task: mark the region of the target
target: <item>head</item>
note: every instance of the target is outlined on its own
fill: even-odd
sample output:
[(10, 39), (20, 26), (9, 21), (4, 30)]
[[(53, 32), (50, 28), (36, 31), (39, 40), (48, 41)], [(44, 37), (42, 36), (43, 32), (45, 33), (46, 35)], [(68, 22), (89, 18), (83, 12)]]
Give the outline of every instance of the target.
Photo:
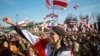
[(54, 26), (52, 29), (51, 33), (50, 31), (50, 36), (51, 44), (55, 46), (60, 45), (60, 46), (64, 45), (63, 40), (66, 36), (66, 33), (63, 28), (62, 28), (58, 26)]
[(9, 44), (8, 46), (8, 41), (6, 40), (3, 41), (3, 46), (4, 48), (8, 48)]

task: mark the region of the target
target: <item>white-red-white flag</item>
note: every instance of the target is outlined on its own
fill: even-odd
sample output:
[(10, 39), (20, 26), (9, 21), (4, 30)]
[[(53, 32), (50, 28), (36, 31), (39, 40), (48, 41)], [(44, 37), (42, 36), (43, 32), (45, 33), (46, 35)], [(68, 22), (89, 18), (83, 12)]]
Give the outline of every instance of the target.
[(89, 17), (90, 16), (86, 16), (80, 19), (81, 24), (82, 23), (86, 23), (86, 21)]
[(47, 14), (44, 18), (45, 21), (46, 19), (47, 18), (57, 19), (58, 18), (58, 14), (54, 13), (51, 13)]
[(73, 31), (78, 31), (78, 27), (75, 25), (74, 24)]
[(52, 7), (52, 1), (50, 0), (46, 0), (46, 4), (48, 9), (51, 9)]
[(73, 25), (77, 24), (77, 21), (71, 20), (70, 19), (70, 24), (74, 24)]
[(44, 28), (47, 28), (48, 24), (45, 22), (41, 24), (42, 32), (44, 31)]
[(62, 9), (66, 9), (68, 6), (68, 1), (70, 0), (53, 0), (53, 5), (54, 7), (52, 8)]
[(42, 25), (41, 23), (41, 27), (43, 28), (47, 28), (48, 25), (45, 21)]
[(58, 23), (58, 26), (62, 28), (66, 31), (67, 27), (67, 24), (62, 24)]
[(66, 9), (68, 6), (68, 2), (71, 0), (46, 0), (46, 4), (48, 9), (56, 9), (54, 8), (59, 9)]
[(28, 18), (24, 18), (26, 19), (20, 22), (18, 22), (18, 25), (24, 27), (22, 26), (26, 26), (27, 21), (28, 23)]
[(48, 25), (47, 28), (48, 30), (52, 30), (53, 26), (52, 25)]
[(48, 42), (46, 41), (48, 40), (43, 39), (45, 40), (40, 39), (39, 36), (34, 35), (28, 31), (26, 30), (22, 30), (22, 32), (26, 38), (34, 47), (38, 52), (40, 56), (46, 56), (45, 48)]

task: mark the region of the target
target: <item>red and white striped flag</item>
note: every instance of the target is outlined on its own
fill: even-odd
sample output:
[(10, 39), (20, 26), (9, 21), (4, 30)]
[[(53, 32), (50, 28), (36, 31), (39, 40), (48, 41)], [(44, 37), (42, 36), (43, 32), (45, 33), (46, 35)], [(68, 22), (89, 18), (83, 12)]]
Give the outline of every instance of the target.
[(78, 31), (78, 27), (75, 25), (74, 24), (73, 31)]
[(44, 28), (47, 28), (48, 24), (45, 22), (41, 24), (42, 32), (44, 31)]
[(53, 26), (51, 25), (47, 26), (48, 31), (49, 30), (52, 30)]
[(86, 23), (86, 20), (90, 17), (86, 16), (83, 18), (81, 18), (80, 22), (82, 23)]
[(46, 0), (46, 4), (48, 9), (51, 9), (52, 8), (52, 4), (51, 0)]
[(78, 23), (76, 22), (78, 21), (70, 20), (70, 24), (74, 24), (74, 25)]
[(80, 21), (78, 21), (76, 25), (78, 28), (80, 25)]
[(23, 27), (24, 25), (25, 27), (28, 20), (28, 18), (24, 18), (26, 19), (20, 22), (18, 22), (18, 25)]
[(43, 28), (47, 28), (48, 25), (45, 21), (42, 25), (41, 23), (41, 27)]
[(66, 9), (68, 6), (68, 2), (71, 0), (46, 0), (46, 4), (48, 9), (54, 9), (52, 8), (62, 9)]
[(68, 0), (54, 0), (53, 3), (54, 8), (53, 6), (53, 8), (62, 9), (66, 9), (68, 6)]
[(58, 26), (62, 28), (66, 31), (67, 28), (67, 24), (59, 24), (58, 22)]
[[(40, 56), (46, 56), (45, 48), (48, 42), (46, 41), (48, 40), (43, 39), (45, 40), (40, 39), (39, 36), (34, 35), (28, 31), (26, 30), (22, 30), (22, 32), (25, 36), (26, 38), (33, 46), (38, 52)], [(42, 44), (43, 44), (43, 45), (42, 46)]]
[(50, 18), (57, 19), (58, 18), (58, 14), (52, 13), (48, 14), (44, 17), (44, 20), (46, 20), (46, 18)]

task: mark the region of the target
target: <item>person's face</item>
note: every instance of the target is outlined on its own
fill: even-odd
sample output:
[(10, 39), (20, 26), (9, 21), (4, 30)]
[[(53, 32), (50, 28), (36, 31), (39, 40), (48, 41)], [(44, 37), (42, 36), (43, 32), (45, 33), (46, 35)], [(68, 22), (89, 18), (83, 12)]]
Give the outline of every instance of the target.
[(8, 42), (6, 41), (3, 43), (4, 47), (8, 47)]
[(50, 38), (49, 36), (50, 40), (50, 44), (54, 45), (58, 43), (59, 41), (60, 40), (61, 40), (59, 35), (52, 31), (51, 33), (50, 31)]

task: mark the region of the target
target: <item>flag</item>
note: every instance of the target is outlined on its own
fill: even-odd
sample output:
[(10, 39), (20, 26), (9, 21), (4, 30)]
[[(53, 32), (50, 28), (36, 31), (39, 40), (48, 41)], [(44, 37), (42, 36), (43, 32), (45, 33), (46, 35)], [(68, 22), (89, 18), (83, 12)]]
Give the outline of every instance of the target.
[(78, 29), (76, 25), (75, 24), (72, 30), (74, 31), (78, 31)]
[(53, 5), (54, 7), (52, 8), (64, 9), (66, 9), (68, 6), (68, 0), (53, 0)]
[(76, 25), (78, 28), (80, 25), (80, 21), (78, 21)]
[(52, 8), (62, 9), (66, 9), (68, 6), (68, 1), (71, 1), (69, 0), (46, 0), (46, 5), (48, 9), (54, 9)]
[(45, 21), (42, 25), (41, 23), (41, 27), (43, 28), (47, 28), (47, 24), (48, 25)]
[(51, 13), (47, 14), (44, 18), (45, 21), (47, 19), (45, 18), (50, 18), (57, 19), (58, 17), (58, 15), (54, 13)]
[(52, 30), (53, 26), (52, 25), (48, 25), (47, 28), (48, 30)]
[(78, 23), (76, 22), (78, 21), (70, 20), (70, 24), (74, 24), (74, 25)]
[(46, 4), (48, 9), (51, 9), (52, 7), (52, 5), (51, 0), (46, 0)]
[[(22, 32), (25, 36), (27, 40), (31, 43), (38, 52), (40, 56), (46, 56), (45, 49), (45, 47), (47, 44), (48, 43), (47, 40), (41, 40), (39, 37), (39, 36), (34, 35), (28, 31), (26, 30), (22, 30)], [(42, 46), (42, 44), (43, 44), (43, 45)]]
[(66, 31), (67, 27), (67, 24), (62, 24), (58, 23), (58, 26), (62, 28)]
[(18, 22), (18, 25), (23, 27), (24, 25), (25, 27), (28, 20), (28, 18), (24, 18), (26, 19), (20, 22)]
[(80, 22), (82, 23), (86, 23), (86, 21), (89, 17), (90, 16), (86, 16), (82, 18), (81, 18)]
[(79, 6), (80, 5), (76, 4), (72, 7), (77, 10), (79, 7)]
[(48, 24), (45, 22), (41, 24), (42, 32), (44, 31), (44, 28), (47, 28)]
[(38, 27), (36, 26), (34, 29), (35, 34), (36, 33), (40, 33), (38, 32), (40, 31)]

